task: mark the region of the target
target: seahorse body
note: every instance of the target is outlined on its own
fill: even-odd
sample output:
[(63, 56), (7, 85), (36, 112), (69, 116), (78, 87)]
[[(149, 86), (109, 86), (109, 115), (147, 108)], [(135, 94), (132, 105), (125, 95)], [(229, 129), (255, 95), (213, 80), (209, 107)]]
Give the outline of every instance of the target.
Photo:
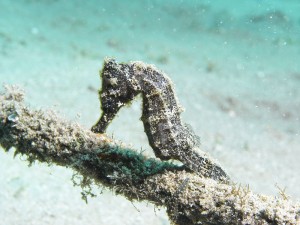
[(184, 163), (187, 167), (201, 175), (221, 181), (229, 180), (228, 176), (217, 163), (213, 162), (209, 156), (199, 148), (199, 142), (195, 134), (181, 120), (180, 114), (183, 111), (177, 100), (171, 80), (164, 74), (153, 66), (145, 64), (141, 62), (132, 62), (128, 64), (118, 64), (114, 59), (106, 59), (101, 73), (102, 81), (102, 88), (99, 93), (101, 102), (102, 114), (99, 120), (92, 128), (93, 132), (103, 133), (121, 107), (125, 105), (129, 102), (137, 95), (141, 93), (143, 100), (143, 110), (141, 119), (151, 147), (152, 147), (156, 156), (163, 160), (176, 159)]

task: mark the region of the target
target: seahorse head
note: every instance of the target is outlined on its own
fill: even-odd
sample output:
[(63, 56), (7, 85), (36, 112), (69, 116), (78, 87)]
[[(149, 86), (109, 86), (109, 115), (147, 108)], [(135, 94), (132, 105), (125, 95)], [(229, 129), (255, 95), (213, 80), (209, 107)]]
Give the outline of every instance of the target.
[(106, 59), (104, 63), (103, 68), (101, 72), (102, 82), (102, 88), (100, 91), (100, 99), (102, 104), (102, 108), (105, 112), (105, 109), (109, 109), (114, 111), (117, 110), (130, 101), (138, 94), (136, 90), (132, 87), (129, 71), (130, 67), (126, 64), (121, 64), (117, 63), (114, 59)]
[(92, 127), (92, 131), (98, 133), (104, 133), (109, 124), (113, 119), (118, 112), (121, 107), (125, 105), (133, 99), (141, 90), (140, 85), (140, 81), (134, 75), (132, 65), (128, 64), (117, 63), (114, 59), (107, 58), (104, 62), (103, 68), (100, 74), (102, 81), (102, 87), (99, 92), (99, 96), (101, 104), (102, 114), (100, 118), (96, 124)]

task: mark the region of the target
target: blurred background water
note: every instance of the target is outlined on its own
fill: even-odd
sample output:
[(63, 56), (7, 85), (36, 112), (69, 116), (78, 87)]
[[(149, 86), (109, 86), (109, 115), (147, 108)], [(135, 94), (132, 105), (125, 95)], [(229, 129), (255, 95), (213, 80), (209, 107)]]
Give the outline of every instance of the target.
[[(88, 128), (96, 121), (100, 113), (97, 90), (100, 86), (99, 71), (106, 56), (114, 57), (119, 61), (141, 60), (155, 65), (166, 72), (175, 84), (179, 100), (186, 109), (182, 116), (190, 124), (201, 138), (202, 148), (218, 159), (234, 180), (243, 184), (248, 184), (256, 192), (275, 195), (279, 192), (275, 185), (284, 188), (295, 200), (300, 198), (299, 184), (300, 134), (300, 2), (296, 0), (233, 0), (229, 1), (187, 0), (152, 0), (129, 1), (73, 0), (0, 0), (0, 83), (18, 84), (26, 90), (26, 102), (36, 108), (54, 108), (62, 116), (70, 120), (76, 120)], [(37, 164), (30, 168), (20, 159), (13, 159), (12, 154), (0, 153), (0, 182), (2, 189), (0, 196), (0, 217), (7, 224), (169, 224), (163, 209), (155, 213), (152, 205), (135, 203), (140, 213), (126, 200), (107, 191), (95, 199), (91, 199), (87, 206), (80, 198), (80, 190), (73, 187), (70, 179), (72, 172), (65, 169)], [(147, 156), (153, 156), (139, 118), (141, 114), (141, 102), (139, 98), (130, 107), (123, 109), (109, 128), (108, 133), (137, 149), (144, 148)]]

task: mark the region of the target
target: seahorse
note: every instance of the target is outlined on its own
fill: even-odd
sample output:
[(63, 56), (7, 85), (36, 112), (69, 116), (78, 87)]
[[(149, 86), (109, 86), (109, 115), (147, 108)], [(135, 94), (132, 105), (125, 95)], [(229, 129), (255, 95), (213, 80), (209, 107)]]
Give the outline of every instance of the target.
[(198, 138), (189, 126), (182, 122), (180, 115), (183, 110), (179, 103), (175, 94), (172, 82), (168, 76), (154, 66), (138, 61), (127, 63), (118, 63), (113, 59), (105, 59), (102, 71), (99, 73), (102, 80), (102, 87), (99, 92), (99, 96), (101, 104), (102, 113), (97, 123), (92, 127), (92, 131), (96, 133), (104, 133), (110, 123), (114, 118), (120, 109), (134, 99), (138, 94), (142, 94), (142, 115), (141, 119), (150, 145), (154, 151), (155, 156), (163, 160), (174, 159), (180, 161), (191, 170), (204, 177), (208, 177), (220, 181), (228, 181), (229, 177), (219, 165), (211, 159), (211, 157), (205, 152), (200, 150)]

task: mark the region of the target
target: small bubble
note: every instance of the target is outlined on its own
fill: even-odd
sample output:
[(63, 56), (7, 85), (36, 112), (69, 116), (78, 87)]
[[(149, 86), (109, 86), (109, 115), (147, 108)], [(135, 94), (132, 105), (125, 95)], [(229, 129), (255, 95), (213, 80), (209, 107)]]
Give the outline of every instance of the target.
[(8, 121), (15, 122), (19, 121), (17, 120), (19, 119), (17, 114), (13, 113), (14, 114), (11, 114), (7, 117)]
[(32, 27), (31, 29), (31, 33), (34, 35), (38, 35), (39, 33), (39, 29), (36, 27)]

